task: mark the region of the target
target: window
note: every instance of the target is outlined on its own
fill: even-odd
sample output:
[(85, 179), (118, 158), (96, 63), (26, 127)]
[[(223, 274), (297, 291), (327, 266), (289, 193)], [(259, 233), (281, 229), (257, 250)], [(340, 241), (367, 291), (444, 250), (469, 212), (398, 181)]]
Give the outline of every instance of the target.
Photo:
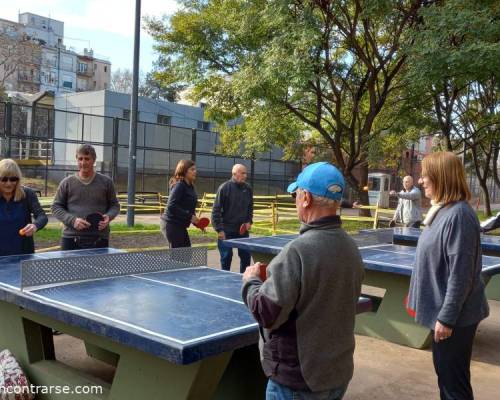
[(88, 65), (85, 63), (79, 63), (78, 66), (78, 71), (82, 73), (83, 73), (87, 72), (88, 68)]
[(104, 66), (104, 72), (107, 72), (107, 66)]
[(209, 131), (210, 129), (210, 122), (202, 121), (198, 121), (197, 124), (197, 128), (201, 130)]
[(369, 177), (368, 183), (369, 190), (376, 191), (380, 191), (381, 187), (381, 182), (380, 178), (373, 177)]
[(124, 111), (123, 109), (123, 118), (127, 120), (130, 120), (130, 110), (125, 109)]
[(157, 122), (158, 124), (171, 125), (171, 118), (170, 116), (162, 115), (158, 114), (157, 117)]
[(72, 82), (68, 81), (63, 81), (63, 87), (66, 88), (71, 89), (72, 87)]

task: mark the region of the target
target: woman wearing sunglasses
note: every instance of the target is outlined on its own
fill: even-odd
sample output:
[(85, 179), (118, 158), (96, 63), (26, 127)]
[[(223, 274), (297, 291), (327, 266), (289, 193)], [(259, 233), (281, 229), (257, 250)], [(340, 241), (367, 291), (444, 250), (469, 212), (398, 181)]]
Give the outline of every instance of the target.
[[(19, 254), (29, 254), (34, 252), (34, 244), (33, 235), (47, 224), (48, 219), (40, 204), (34, 191), (21, 185), (22, 174), (20, 169), (16, 163), (11, 159), (4, 159), (0, 161), (0, 256)], [(34, 217), (34, 224), (32, 221), (32, 214)]]

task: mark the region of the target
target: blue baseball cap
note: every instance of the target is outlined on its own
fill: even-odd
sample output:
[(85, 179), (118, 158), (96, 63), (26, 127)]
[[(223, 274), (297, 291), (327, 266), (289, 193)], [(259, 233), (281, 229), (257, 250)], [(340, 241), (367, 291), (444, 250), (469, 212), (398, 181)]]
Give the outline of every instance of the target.
[(345, 181), (343, 176), (339, 170), (333, 165), (327, 162), (319, 162), (309, 165), (298, 175), (297, 180), (288, 186), (287, 191), (290, 193), (295, 192), (298, 188), (303, 189), (315, 195), (328, 198), (334, 200), (341, 200), (343, 192), (345, 188)]

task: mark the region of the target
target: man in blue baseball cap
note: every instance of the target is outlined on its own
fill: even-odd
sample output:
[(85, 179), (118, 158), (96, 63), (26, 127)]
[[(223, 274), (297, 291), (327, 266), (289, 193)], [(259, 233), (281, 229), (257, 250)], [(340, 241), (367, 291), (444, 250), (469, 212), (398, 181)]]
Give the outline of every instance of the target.
[(315, 399), (319, 398), (338, 399), (342, 398), (353, 375), (354, 327), (357, 300), (360, 293), (364, 271), (361, 257), (355, 243), (341, 227), (341, 221), (337, 213), (345, 186), (344, 178), (336, 167), (326, 161), (308, 165), (287, 189), (295, 199), (297, 214), (302, 224), (299, 237), (287, 244), (279, 254), (272, 260), (267, 269), (267, 279), (263, 282), (259, 276), (260, 262), (248, 267), (243, 276), (242, 297), (260, 326), (262, 334), (260, 346), (263, 371), (269, 379), (266, 397), (274, 399)]

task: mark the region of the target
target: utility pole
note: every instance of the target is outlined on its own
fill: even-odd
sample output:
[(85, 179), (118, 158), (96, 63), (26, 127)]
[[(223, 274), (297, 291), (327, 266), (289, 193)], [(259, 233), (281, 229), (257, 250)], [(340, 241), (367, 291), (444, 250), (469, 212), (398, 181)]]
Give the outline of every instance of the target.
[(129, 146), (129, 159), (128, 178), (127, 225), (130, 227), (134, 226), (134, 221), (135, 213), (134, 206), (135, 202), (136, 168), (136, 156), (137, 134), (138, 98), (138, 86), (139, 64), (140, 36), (141, 2), (141, 0), (136, 0), (135, 17), (134, 42), (133, 78), (133, 82), (131, 100), (130, 127)]

